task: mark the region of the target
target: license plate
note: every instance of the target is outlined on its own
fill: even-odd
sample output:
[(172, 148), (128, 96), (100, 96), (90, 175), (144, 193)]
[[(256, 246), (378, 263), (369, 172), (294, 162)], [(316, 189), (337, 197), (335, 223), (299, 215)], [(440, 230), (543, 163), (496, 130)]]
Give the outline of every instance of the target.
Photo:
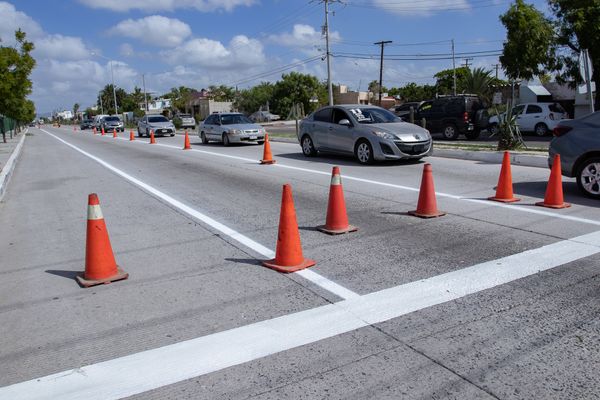
[(257, 136), (250, 136), (250, 139), (253, 140), (257, 139)]

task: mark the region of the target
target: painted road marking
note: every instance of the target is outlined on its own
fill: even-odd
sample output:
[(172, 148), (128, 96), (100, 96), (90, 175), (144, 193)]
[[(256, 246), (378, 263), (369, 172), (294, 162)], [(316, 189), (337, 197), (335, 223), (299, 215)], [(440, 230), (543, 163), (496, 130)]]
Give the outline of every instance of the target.
[[(273, 259), (275, 256), (275, 252), (244, 235), (206, 215), (181, 202), (161, 191), (147, 184), (91, 154), (75, 146), (47, 131), (42, 129), (43, 133), (44, 132), (105, 167), (120, 176), (143, 189), (143, 190), (180, 210), (198, 220), (208, 225), (234, 240), (268, 259)], [(343, 299), (348, 299), (358, 297), (358, 294), (328, 279), (313, 271), (308, 272), (295, 273), (317, 285), (333, 293)]]
[(504, 284), (600, 253), (600, 231), (444, 274), (335, 303), (146, 351), (62, 372), (0, 388), (0, 399), (13, 400), (37, 400), (50, 399), (73, 400), (83, 399), (90, 400), (120, 399), (261, 358), (395, 318)]
[[(600, 226), (600, 221), (557, 213), (541, 209), (497, 202), (470, 198), (441, 192), (436, 192), (437, 196), (456, 200), (463, 201), (512, 210), (575, 222), (593, 225)], [(344, 174), (343, 179), (386, 187), (419, 193), (419, 188), (356, 177)], [(191, 151), (197, 152), (209, 155), (249, 162), (258, 164), (258, 160), (203, 150), (195, 149), (192, 148)], [(271, 166), (277, 168), (282, 168), (326, 176), (330, 176), (332, 172), (327, 172), (277, 163)], [(169, 148), (181, 150), (178, 146), (169, 145), (157, 143), (156, 145)]]

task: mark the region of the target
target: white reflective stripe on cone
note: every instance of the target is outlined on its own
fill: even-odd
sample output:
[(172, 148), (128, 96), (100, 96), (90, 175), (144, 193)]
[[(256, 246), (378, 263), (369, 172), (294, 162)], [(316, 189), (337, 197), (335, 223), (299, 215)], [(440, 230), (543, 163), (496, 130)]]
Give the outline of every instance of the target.
[(331, 185), (341, 185), (341, 175), (335, 174), (337, 175), (333, 175), (331, 181)]
[(101, 210), (100, 205), (88, 205), (88, 220), (98, 220), (103, 219), (103, 215)]

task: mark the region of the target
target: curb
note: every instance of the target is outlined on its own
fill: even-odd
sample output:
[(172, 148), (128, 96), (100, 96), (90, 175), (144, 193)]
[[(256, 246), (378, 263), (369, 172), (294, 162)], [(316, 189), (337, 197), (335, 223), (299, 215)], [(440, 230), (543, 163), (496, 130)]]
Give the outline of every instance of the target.
[(0, 200), (1, 202), (6, 192), (6, 188), (9, 182), (13, 172), (16, 165), (16, 162), (21, 152), (26, 135), (29, 130), (25, 130), (22, 137), (17, 145), (13, 151), (7, 162), (4, 166), (0, 172)]
[[(433, 156), (437, 157), (470, 160), (496, 164), (502, 164), (502, 161), (504, 152), (482, 151), (472, 151), (456, 149), (436, 149), (434, 146)], [(511, 165), (517, 165), (541, 168), (548, 169), (548, 156), (516, 153), (510, 153), (510, 157)]]

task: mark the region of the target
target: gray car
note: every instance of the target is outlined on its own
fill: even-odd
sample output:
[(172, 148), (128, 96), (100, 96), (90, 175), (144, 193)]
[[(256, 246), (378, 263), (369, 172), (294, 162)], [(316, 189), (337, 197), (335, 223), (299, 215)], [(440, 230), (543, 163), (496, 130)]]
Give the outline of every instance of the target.
[(141, 137), (145, 135), (149, 137), (151, 131), (154, 131), (155, 136), (159, 135), (162, 136), (166, 135), (175, 136), (175, 127), (172, 122), (165, 117), (161, 115), (146, 115), (138, 121), (138, 136)]
[(102, 119), (101, 124), (101, 128), (104, 128), (105, 132), (111, 132), (114, 130), (123, 132), (124, 130), (124, 125), (123, 123), (118, 116), (107, 116)]
[(549, 148), (548, 166), (552, 167), (554, 156), (560, 153), (562, 175), (576, 178), (579, 189), (588, 197), (600, 199), (600, 112), (596, 112), (583, 117), (572, 120), (563, 120), (553, 131), (554, 135)]
[(413, 124), (406, 123), (389, 111), (377, 106), (356, 104), (320, 108), (301, 121), (298, 136), (304, 155), (308, 157), (316, 155), (320, 151), (352, 155), (362, 164), (369, 164), (376, 160), (418, 159), (431, 155), (433, 147), (429, 131)]
[(216, 113), (210, 115), (199, 125), (198, 134), (203, 144), (207, 144), (210, 141), (215, 141), (222, 142), (225, 147), (232, 143), (253, 142), (260, 144), (264, 144), (265, 129), (261, 126), (254, 123), (244, 115), (239, 113)]

